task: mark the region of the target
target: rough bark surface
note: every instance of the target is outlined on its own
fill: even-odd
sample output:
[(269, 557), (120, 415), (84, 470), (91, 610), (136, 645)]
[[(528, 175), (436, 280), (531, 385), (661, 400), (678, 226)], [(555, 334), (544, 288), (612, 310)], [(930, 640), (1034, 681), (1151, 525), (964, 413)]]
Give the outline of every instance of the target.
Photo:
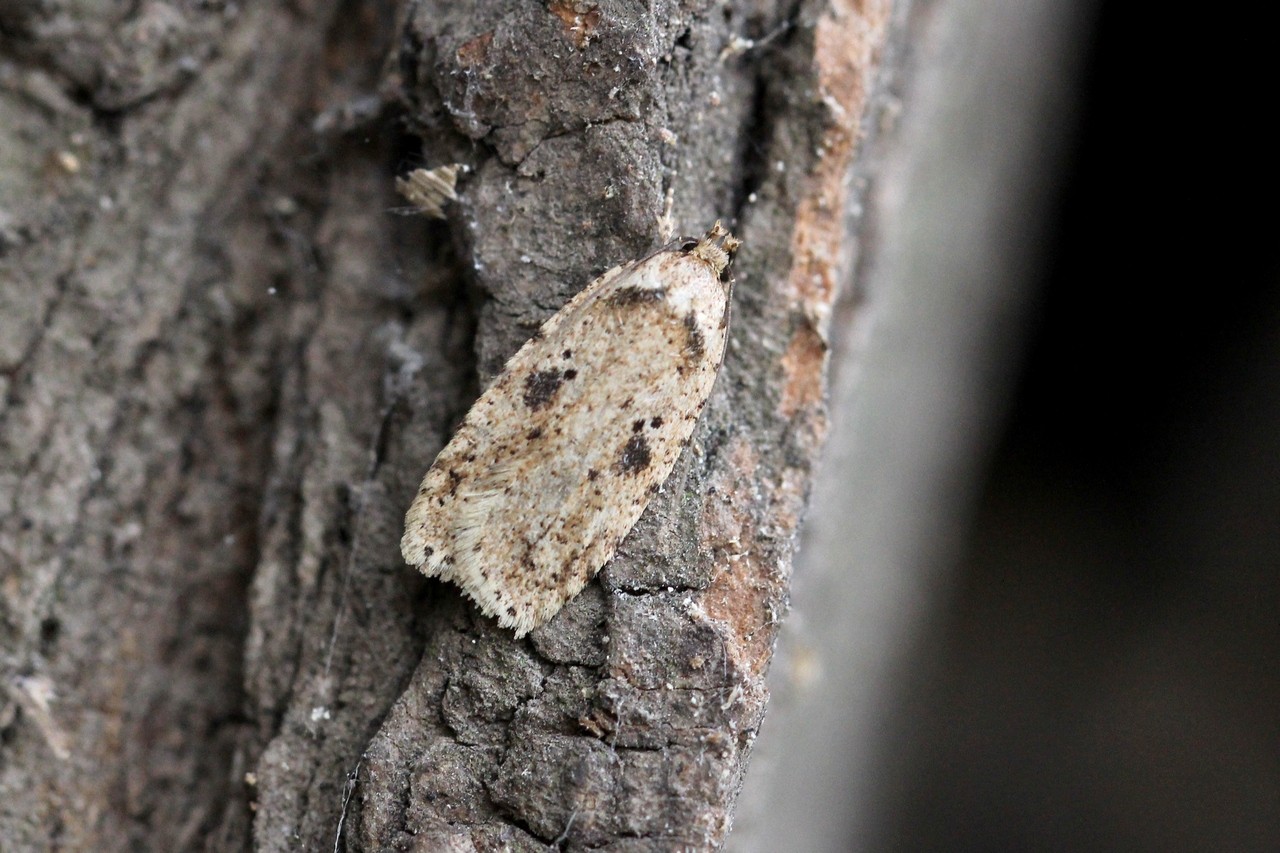
[[(398, 849), (696, 849), (721, 843), (766, 698), (764, 682), (812, 466), (825, 429), (823, 400), (828, 312), (846, 265), (850, 166), (889, 2), (601, 2), (145, 3), (99, 11), (52, 1), (0, 5), (0, 759), (0, 845), (7, 849)], [(596, 274), (679, 233), (699, 233), (720, 217), (742, 238), (729, 353), (709, 407), (673, 475), (602, 576), (548, 625), (518, 643), (470, 608), (455, 589), (414, 576), (398, 559), (399, 525), (420, 477), (471, 400), (533, 329)], [(458, 162), (468, 166), (447, 224), (388, 215), (395, 171)]]

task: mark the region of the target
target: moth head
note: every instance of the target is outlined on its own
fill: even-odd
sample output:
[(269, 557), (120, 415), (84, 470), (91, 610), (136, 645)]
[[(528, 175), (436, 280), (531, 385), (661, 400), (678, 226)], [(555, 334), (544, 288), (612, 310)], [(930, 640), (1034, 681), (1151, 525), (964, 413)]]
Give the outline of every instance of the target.
[(701, 239), (687, 238), (681, 242), (680, 250), (697, 258), (711, 267), (722, 282), (729, 282), (729, 270), (741, 242), (731, 234), (718, 221)]

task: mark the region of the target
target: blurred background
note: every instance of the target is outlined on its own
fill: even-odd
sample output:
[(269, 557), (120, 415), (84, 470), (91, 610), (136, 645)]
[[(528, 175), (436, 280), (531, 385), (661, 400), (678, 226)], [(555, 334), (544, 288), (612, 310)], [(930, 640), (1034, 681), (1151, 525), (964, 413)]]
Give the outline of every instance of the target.
[(1274, 151), (1268, 151), (1266, 97), (1234, 109), (1225, 94), (1258, 78), (1245, 65), (1265, 55), (1257, 30), (1227, 16), (1130, 12), (1122, 5), (1041, 0), (938, 0), (913, 4), (889, 104), (874, 121), (854, 288), (842, 309), (832, 362), (832, 430), (795, 571), (792, 604), (770, 676), (774, 697), (756, 746), (728, 847), (732, 851), (1065, 850), (1280, 851), (1280, 317), (1274, 213), (1247, 213), (1244, 201), (1271, 202)]

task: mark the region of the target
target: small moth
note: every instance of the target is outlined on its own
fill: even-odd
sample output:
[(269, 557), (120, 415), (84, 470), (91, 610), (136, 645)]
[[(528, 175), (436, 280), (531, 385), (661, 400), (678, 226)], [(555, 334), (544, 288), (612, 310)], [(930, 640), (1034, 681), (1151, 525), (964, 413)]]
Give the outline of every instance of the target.
[(520, 637), (546, 622), (593, 577), (612, 556), (669, 475), (711, 391), (725, 352), (732, 281), (728, 270), (740, 243), (718, 223), (700, 239), (680, 239), (645, 257), (611, 269), (590, 284), (540, 327), (477, 401), (426, 474), (407, 514), (401, 548), (404, 559), (427, 575), (456, 583), (482, 610)]
[(442, 208), (447, 201), (457, 201), (456, 186), (457, 175), (460, 168), (465, 168), (458, 164), (449, 164), (430, 169), (415, 169), (406, 176), (395, 180), (395, 186), (398, 192), (413, 205), (417, 211), (431, 218), (440, 219), (447, 218)]

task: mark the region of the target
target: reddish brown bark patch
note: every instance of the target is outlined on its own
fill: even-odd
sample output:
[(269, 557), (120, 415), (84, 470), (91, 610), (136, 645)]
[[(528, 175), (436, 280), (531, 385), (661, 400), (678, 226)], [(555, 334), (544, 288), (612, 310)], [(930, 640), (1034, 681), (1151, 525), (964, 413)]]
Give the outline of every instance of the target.
[(811, 323), (802, 323), (795, 331), (782, 360), (785, 377), (780, 404), (780, 414), (788, 420), (804, 410), (815, 409), (822, 404), (824, 393), (825, 362), (828, 350), (827, 344)]
[(489, 31), (465, 42), (456, 49), (456, 58), (459, 65), (465, 68), (477, 66), (485, 61), (494, 35), (494, 31)]
[(846, 179), (859, 142), (859, 123), (867, 98), (870, 70), (874, 68), (890, 12), (888, 0), (855, 3), (833, 2), (831, 12), (821, 17), (815, 29), (814, 69), (818, 78), (818, 96), (832, 115), (819, 145), (823, 153), (810, 175), (811, 186), (798, 206), (792, 236), (793, 268), (786, 287), (800, 305), (831, 307), (840, 275), (846, 265), (842, 257), (845, 234), (844, 213), (848, 207), (850, 189)]
[(704, 505), (701, 523), (702, 547), (712, 553), (721, 569), (703, 595), (701, 605), (708, 617), (730, 626), (724, 635), (727, 646), (737, 651), (737, 663), (747, 672), (762, 676), (770, 655), (773, 631), (762, 630), (776, 617), (771, 607), (779, 585), (772, 576), (772, 563), (756, 543), (757, 522), (749, 508), (759, 505), (761, 485), (755, 481), (760, 462), (754, 449), (745, 438), (736, 438), (729, 452), (731, 463), (714, 484)]
[(598, 6), (565, 0), (552, 0), (547, 9), (560, 19), (571, 39), (579, 49), (587, 45), (599, 23), (601, 16)]

